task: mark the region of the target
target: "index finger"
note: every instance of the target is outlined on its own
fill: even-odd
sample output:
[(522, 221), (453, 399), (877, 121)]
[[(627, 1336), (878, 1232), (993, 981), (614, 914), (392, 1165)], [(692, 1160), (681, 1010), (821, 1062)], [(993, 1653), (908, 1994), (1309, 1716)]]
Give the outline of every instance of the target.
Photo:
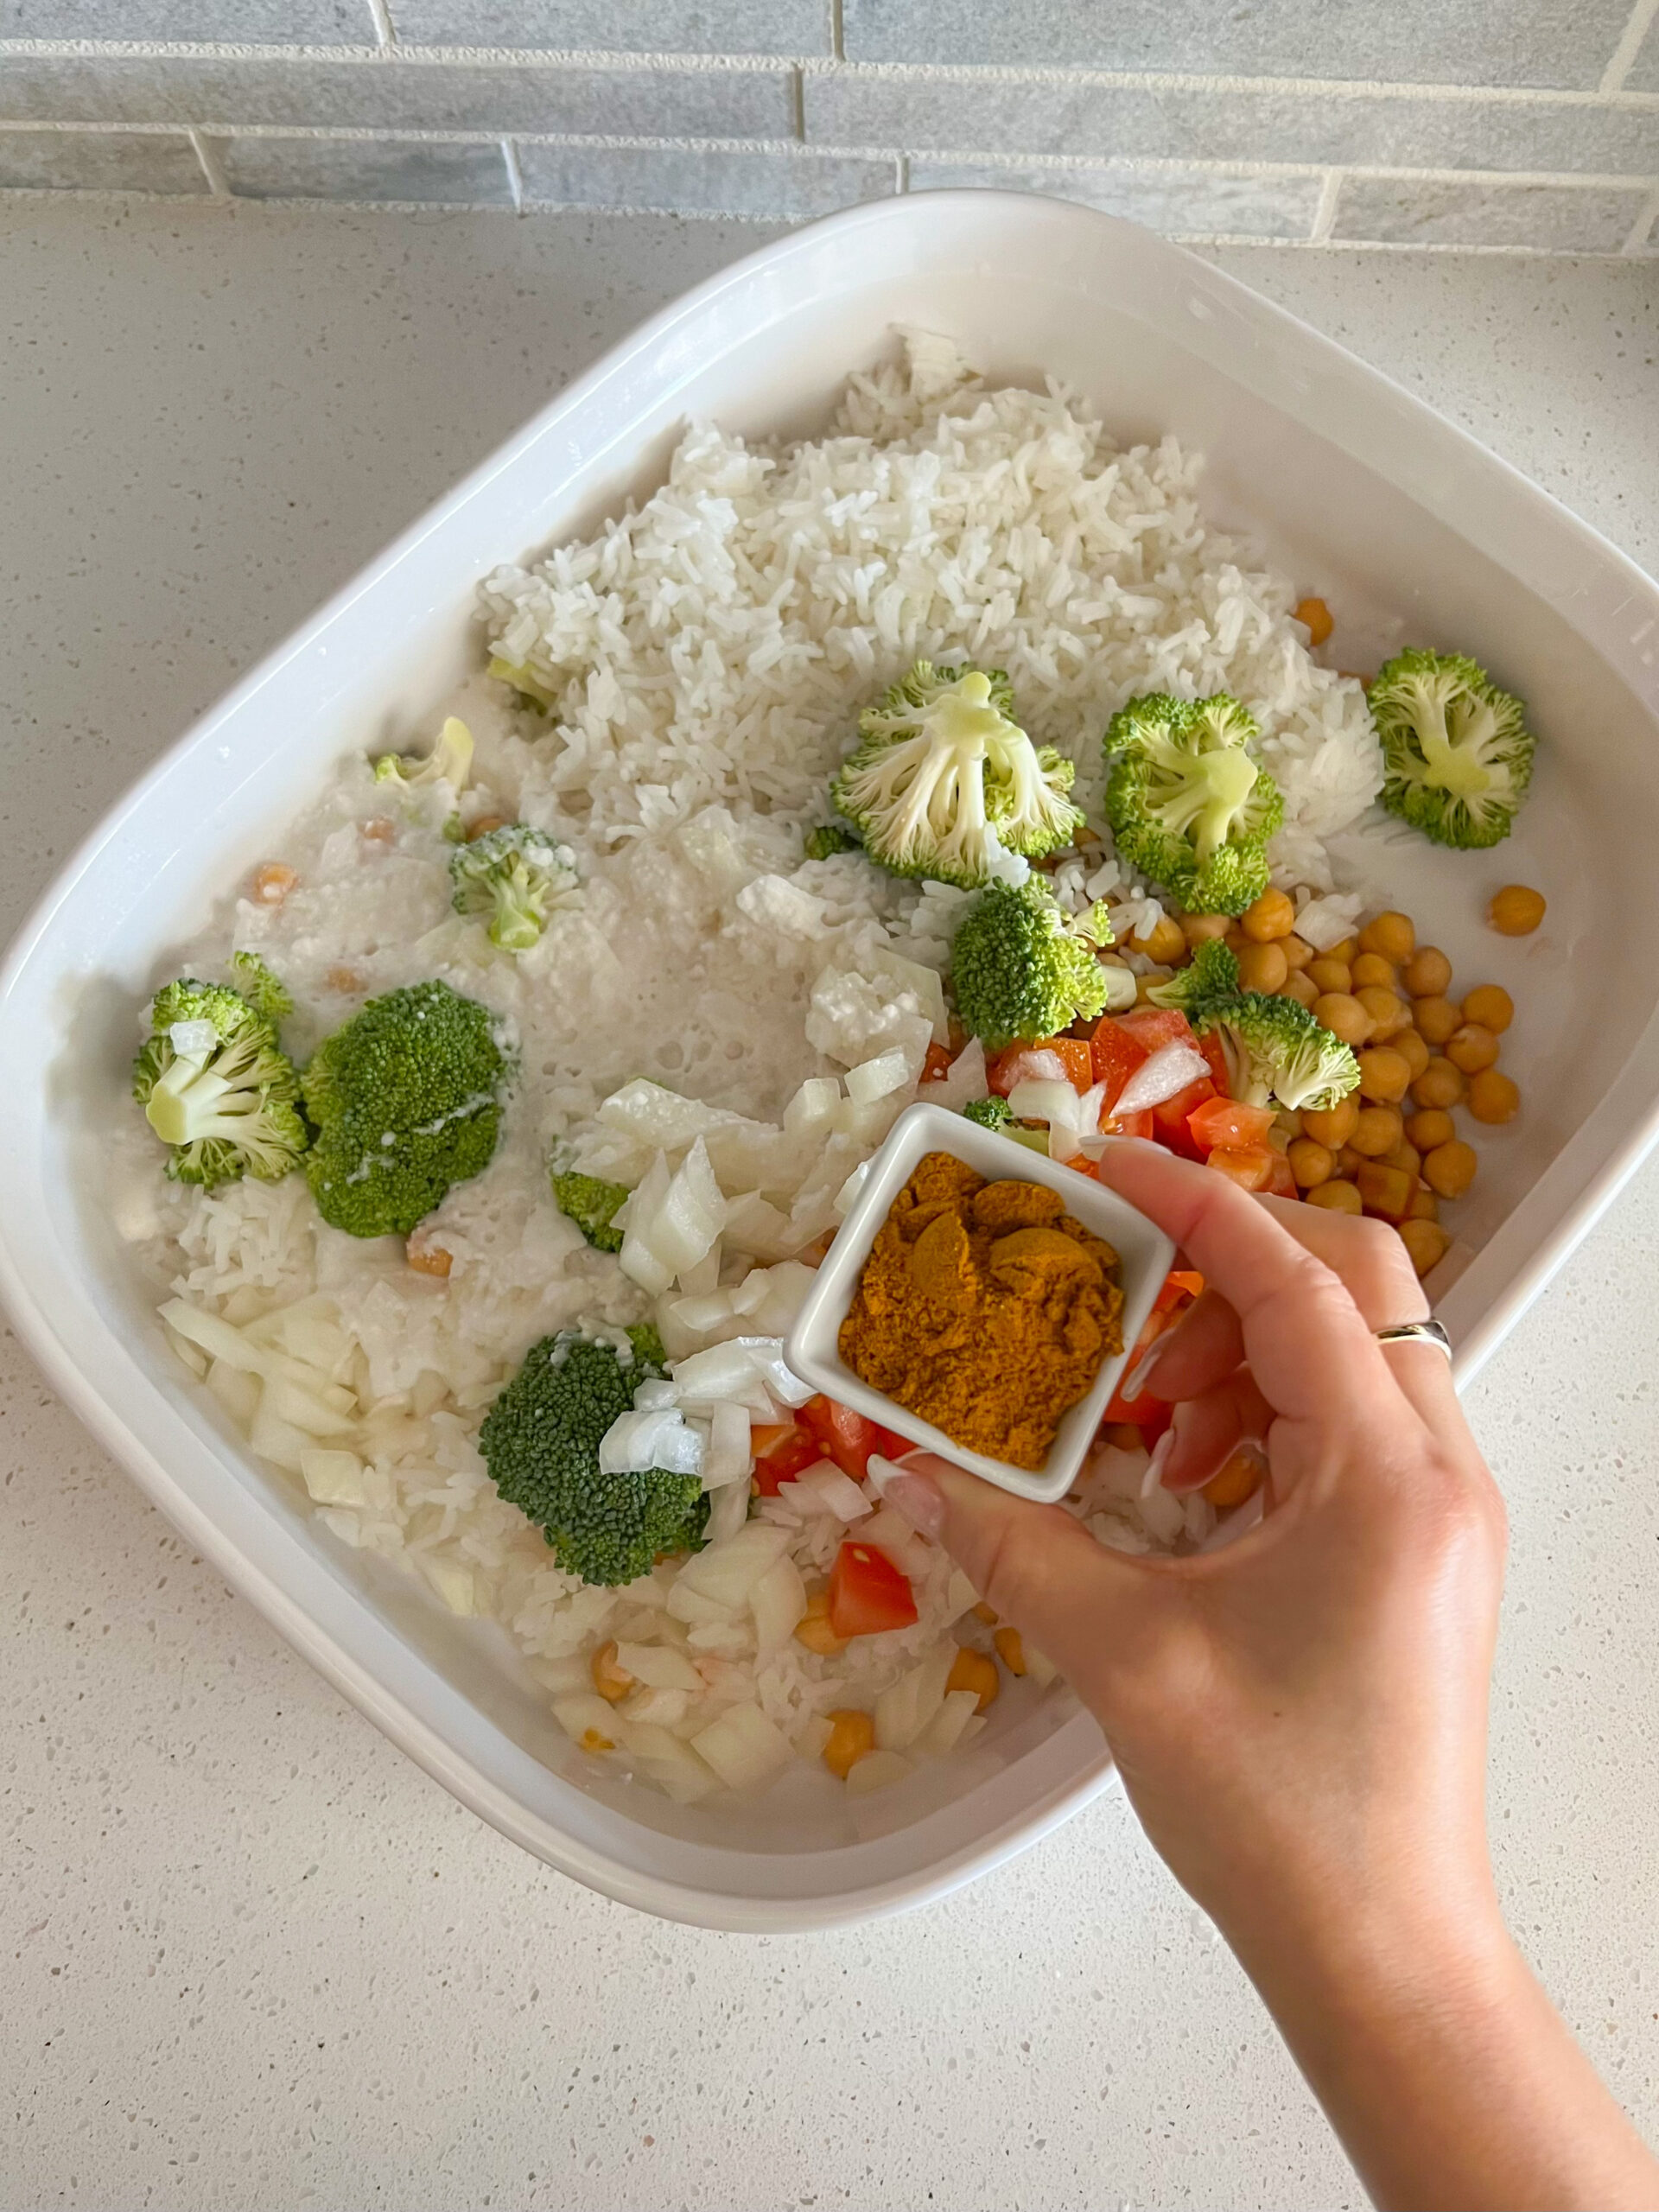
[(1166, 1231), (1238, 1316), (1245, 1355), (1263, 1395), (1277, 1411), (1293, 1420), (1319, 1418), (1394, 1393), (1393, 1377), (1352, 1298), (1336, 1274), (1230, 1179), (1178, 1159), (1150, 1141), (1120, 1140), (1109, 1144), (1100, 1164), (1100, 1179)]

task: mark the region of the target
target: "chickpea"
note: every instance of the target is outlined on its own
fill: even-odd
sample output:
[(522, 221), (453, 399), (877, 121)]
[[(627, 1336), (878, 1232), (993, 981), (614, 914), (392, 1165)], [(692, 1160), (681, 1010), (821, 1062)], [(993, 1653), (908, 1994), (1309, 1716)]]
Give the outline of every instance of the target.
[(1302, 938), (1293, 931), (1279, 940), (1289, 969), (1293, 972), (1298, 972), (1306, 968), (1314, 957), (1313, 948)]
[(596, 1648), (590, 1661), (590, 1675), (595, 1691), (608, 1702), (617, 1703), (634, 1687), (635, 1678), (617, 1663), (617, 1642), (612, 1640)]
[(1330, 1109), (1304, 1109), (1301, 1115), (1302, 1134), (1332, 1150), (1337, 1150), (1348, 1142), (1357, 1122), (1360, 1108), (1358, 1100), (1351, 1094)]
[(1253, 941), (1243, 946), (1237, 957), (1241, 985), (1247, 990), (1269, 994), (1280, 992), (1287, 978), (1289, 969), (1278, 943), (1270, 941)]
[(1412, 1084), (1411, 1096), (1416, 1106), (1424, 1109), (1449, 1109), (1462, 1101), (1466, 1087), (1462, 1072), (1447, 1058), (1432, 1058), (1423, 1075)]
[(396, 835), (396, 826), (389, 817), (378, 817), (369, 819), (361, 824), (359, 833), (363, 839), (372, 843), (389, 845), (394, 842)]
[(1372, 1035), (1379, 1039), (1389, 1037), (1411, 1020), (1408, 1006), (1391, 989), (1368, 985), (1357, 988), (1354, 995), (1372, 1021)]
[(1248, 907), (1239, 919), (1244, 934), (1255, 942), (1263, 943), (1280, 939), (1292, 932), (1296, 917), (1294, 901), (1281, 890), (1269, 887)]
[(1478, 1162), (1473, 1148), (1465, 1142), (1455, 1139), (1427, 1154), (1423, 1162), (1423, 1178), (1438, 1196), (1450, 1199), (1459, 1198), (1468, 1189), (1475, 1176)]
[(1327, 948), (1327, 957), (1341, 961), (1351, 965), (1362, 949), (1357, 935), (1351, 935), (1340, 941), (1337, 945)]
[(1488, 911), (1489, 924), (1496, 931), (1507, 936), (1525, 936), (1535, 931), (1544, 918), (1547, 902), (1541, 893), (1528, 887), (1511, 885), (1500, 889), (1491, 901)]
[(1465, 997), (1462, 1009), (1464, 1022), (1476, 1024), (1499, 1036), (1510, 1027), (1514, 1017), (1514, 1005), (1511, 997), (1501, 986), (1478, 986)]
[(1319, 995), (1317, 986), (1312, 982), (1305, 972), (1291, 972), (1281, 988), (1282, 994), (1293, 996), (1301, 1004), (1311, 1010)]
[(1349, 964), (1325, 956), (1318, 956), (1309, 962), (1306, 972), (1321, 993), (1327, 992), (1347, 994), (1352, 990), (1353, 976)]
[(1420, 1279), (1427, 1276), (1445, 1255), (1452, 1242), (1449, 1234), (1436, 1221), (1411, 1216), (1399, 1224), (1398, 1232)]
[(1217, 1510), (1226, 1510), (1248, 1500), (1259, 1487), (1266, 1471), (1260, 1452), (1243, 1448), (1235, 1452), (1203, 1487), (1202, 1495)]
[[(971, 1615), (983, 1624), (994, 1628), (999, 1624), (1000, 1617), (993, 1608), (983, 1601), (979, 1601), (970, 1610)], [(1135, 1450), (1141, 1448), (1141, 1433), (1136, 1428), (1131, 1440), (1128, 1441), (1109, 1433), (1106, 1440), (1116, 1445), (1117, 1448)]]
[(1224, 941), (1229, 949), (1237, 955), (1252, 941), (1246, 937), (1240, 925), (1235, 920), (1230, 926)]
[(1361, 1108), (1351, 1141), (1353, 1149), (1367, 1159), (1382, 1159), (1402, 1141), (1403, 1122), (1401, 1114), (1393, 1104), (1370, 1104)]
[(1230, 917), (1220, 914), (1184, 913), (1178, 918), (1186, 944), (1192, 947), (1209, 939), (1224, 938), (1232, 925)]
[(973, 1690), (978, 1697), (977, 1711), (982, 1714), (999, 1694), (1001, 1683), (995, 1661), (986, 1654), (964, 1646), (959, 1649), (946, 1681), (947, 1693), (962, 1690)]
[(1410, 1065), (1402, 1055), (1386, 1046), (1363, 1052), (1358, 1055), (1361, 1096), (1369, 1100), (1386, 1103), (1395, 1103), (1404, 1098), (1413, 1078)]
[(1306, 1193), (1306, 1203), (1357, 1217), (1363, 1212), (1363, 1201), (1357, 1184), (1348, 1180), (1330, 1180), (1317, 1186)]
[(254, 871), (251, 887), (252, 899), (257, 903), (269, 906), (279, 906), (299, 881), (296, 872), (283, 862), (265, 862)]
[(447, 1279), (451, 1271), (453, 1260), (451, 1253), (441, 1245), (429, 1243), (418, 1229), (406, 1240), (406, 1263), (411, 1270), (438, 1279)]
[(1395, 965), (1379, 955), (1363, 951), (1351, 966), (1352, 988), (1356, 989), (1366, 986), (1379, 986), (1392, 992), (1395, 991), (1398, 978)]
[(1494, 1065), (1499, 1057), (1500, 1048), (1497, 1039), (1491, 1032), (1477, 1023), (1465, 1022), (1446, 1043), (1445, 1056), (1466, 1075), (1474, 1075)]
[(1358, 1150), (1351, 1144), (1343, 1146), (1338, 1155), (1338, 1174), (1339, 1179), (1357, 1181), (1360, 1169), (1369, 1164), (1370, 1156)]
[(1416, 1179), (1400, 1169), (1380, 1161), (1368, 1161), (1356, 1179), (1365, 1212), (1397, 1224), (1408, 1217)]
[(992, 1639), (996, 1653), (1010, 1673), (1017, 1678), (1023, 1677), (1027, 1671), (1020, 1631), (1012, 1626), (1005, 1625), (996, 1629)]
[(1415, 1001), (1412, 1008), (1412, 1020), (1420, 1035), (1432, 1046), (1442, 1046), (1462, 1022), (1461, 1010), (1454, 1002), (1442, 996), (1425, 996)]
[(1421, 1182), (1413, 1199), (1408, 1217), (1437, 1222), (1439, 1216), (1439, 1203), (1434, 1192)]
[(1179, 923), (1164, 914), (1146, 934), (1133, 934), (1129, 940), (1129, 949), (1161, 964), (1168, 964), (1180, 958), (1186, 950), (1186, 938)]
[(1404, 1139), (1384, 1157), (1383, 1165), (1404, 1170), (1410, 1176), (1414, 1183), (1421, 1173), (1422, 1156), (1421, 1151), (1408, 1139)]
[(1455, 1135), (1455, 1124), (1450, 1112), (1433, 1109), (1417, 1111), (1406, 1122), (1406, 1137), (1421, 1152), (1427, 1152), (1451, 1140)]
[(844, 1781), (855, 1764), (875, 1748), (874, 1718), (870, 1713), (855, 1708), (842, 1708), (827, 1714), (831, 1732), (821, 1755), (825, 1766)]
[(1452, 963), (1444, 952), (1434, 947), (1424, 946), (1419, 948), (1404, 967), (1403, 978), (1408, 992), (1414, 999), (1443, 995), (1449, 990), (1452, 974)]
[(342, 995), (353, 995), (361, 992), (365, 988), (361, 976), (354, 969), (346, 965), (337, 964), (329, 968), (326, 974), (325, 982), (330, 990)]
[(1312, 1009), (1317, 1020), (1342, 1041), (1353, 1046), (1365, 1042), (1371, 1033), (1371, 1018), (1358, 999), (1344, 993), (1325, 992), (1319, 995)]
[(1136, 978), (1136, 1005), (1142, 1006), (1149, 1003), (1149, 995), (1152, 988), (1170, 980), (1173, 970), (1167, 967), (1159, 966), (1149, 969), (1144, 974)]
[(1324, 644), (1332, 632), (1334, 623), (1330, 609), (1322, 598), (1311, 595), (1298, 602), (1293, 612), (1293, 618), (1307, 629), (1311, 648), (1316, 649)]
[(486, 814), (480, 817), (467, 827), (467, 842), (474, 842), (499, 829), (507, 826), (505, 817), (497, 815)]
[(1281, 1107), (1276, 1109), (1273, 1131), (1270, 1135), (1270, 1141), (1281, 1138), (1286, 1145), (1303, 1134), (1300, 1110)]
[(1293, 1175), (1300, 1189), (1309, 1192), (1329, 1180), (1335, 1172), (1336, 1161), (1332, 1153), (1324, 1145), (1304, 1135), (1294, 1140), (1288, 1147), (1287, 1157)]
[(823, 1656), (836, 1656), (846, 1648), (846, 1640), (837, 1637), (832, 1628), (828, 1616), (829, 1595), (827, 1586), (822, 1586), (809, 1593), (806, 1611), (794, 1630), (795, 1638), (805, 1648)]
[(1520, 1096), (1517, 1087), (1509, 1077), (1495, 1068), (1478, 1071), (1470, 1081), (1467, 1103), (1471, 1117), (1486, 1125), (1503, 1125), (1514, 1118), (1520, 1108)]
[(1361, 950), (1377, 954), (1398, 966), (1412, 957), (1416, 945), (1414, 926), (1408, 917), (1395, 911), (1388, 911), (1377, 916), (1359, 932), (1358, 942)]
[(1411, 1071), (1411, 1078), (1414, 1082), (1426, 1069), (1432, 1056), (1428, 1045), (1415, 1028), (1408, 1026), (1395, 1033), (1389, 1040), (1389, 1048), (1398, 1052), (1407, 1060)]

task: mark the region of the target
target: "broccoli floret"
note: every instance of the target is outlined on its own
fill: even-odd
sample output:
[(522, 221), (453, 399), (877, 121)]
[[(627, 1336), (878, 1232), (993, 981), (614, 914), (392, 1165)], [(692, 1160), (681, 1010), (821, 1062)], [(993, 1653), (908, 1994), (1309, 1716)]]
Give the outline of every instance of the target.
[(1105, 810), (1121, 855), (1142, 875), (1169, 891), (1189, 912), (1242, 913), (1269, 885), (1265, 846), (1282, 819), (1282, 796), (1248, 748), (1259, 734), (1255, 722), (1237, 701), (1223, 693), (1194, 703), (1154, 693), (1133, 699), (1112, 718), (1104, 743), (1111, 765)]
[(654, 1324), (647, 1322), (629, 1325), (625, 1332), (637, 1359), (658, 1372), (666, 1367), (667, 1356), (660, 1332)]
[(1358, 1085), (1361, 1072), (1354, 1052), (1293, 997), (1244, 992), (1230, 999), (1211, 1000), (1188, 1014), (1196, 1032), (1218, 1033), (1230, 1070), (1229, 1095), (1243, 1103), (1263, 1107), (1272, 1099), (1288, 1109), (1330, 1110)]
[(248, 950), (233, 952), (229, 963), (235, 976), (233, 988), (274, 1030), (293, 1010), (292, 996), (258, 955)]
[(613, 1217), (630, 1194), (627, 1185), (577, 1172), (553, 1172), (550, 1179), (558, 1211), (576, 1224), (589, 1245), (607, 1253), (620, 1253), (623, 1241), (623, 1232), (613, 1225)]
[(1016, 888), (993, 883), (973, 906), (957, 929), (951, 948), (951, 979), (958, 1012), (968, 1030), (994, 1052), (1019, 1039), (1036, 1039), (1057, 1034), (1079, 1018), (1098, 1015), (1104, 1009), (1108, 988), (1090, 943), (1068, 931), (1065, 918), (1044, 885), (1035, 880)]
[(964, 666), (944, 671), (919, 659), (905, 678), (860, 716), (860, 741), (831, 785), (832, 804), (858, 829), (870, 857), (892, 873), (975, 887), (996, 879), (1000, 857), (1010, 853), (1033, 859), (1069, 843), (1084, 818), (1066, 797), (1075, 776), (1075, 765), (1050, 747), (1039, 750), (1012, 719), (1012, 695), (1005, 674)]
[(449, 862), (454, 907), (459, 913), (489, 917), (488, 936), (499, 949), (518, 954), (538, 943), (551, 907), (567, 900), (578, 887), (572, 852), (528, 824), (505, 824), (457, 848)]
[(531, 1349), (518, 1373), (497, 1397), (480, 1428), (478, 1444), (499, 1493), (542, 1528), (561, 1567), (588, 1583), (614, 1587), (646, 1574), (658, 1557), (700, 1548), (710, 1503), (698, 1477), (659, 1471), (617, 1474), (600, 1472), (599, 1444), (615, 1419), (631, 1409), (639, 1382), (662, 1371), (659, 1361), (639, 1352), (625, 1361), (612, 1346), (569, 1334), (543, 1339)]
[(439, 1205), (451, 1185), (480, 1173), (493, 1155), (500, 1119), (499, 1095), (510, 1072), (489, 1009), (431, 980), (375, 998), (319, 1046), (301, 1077), (305, 1109), (319, 1134), (307, 1160), (308, 1179), (325, 1220), (358, 1237), (407, 1233)]
[(474, 742), (468, 727), (456, 717), (446, 718), (432, 751), (425, 759), (388, 753), (377, 758), (372, 767), (376, 782), (394, 782), (410, 788), (427, 786), (442, 780), (457, 794), (465, 787), (470, 775)]
[(1198, 944), (1190, 963), (1162, 983), (1153, 987), (1146, 994), (1150, 1001), (1161, 1007), (1179, 1009), (1192, 1021), (1198, 1013), (1210, 1004), (1235, 998), (1240, 995), (1240, 973), (1236, 957), (1221, 939), (1205, 939)]
[(511, 662), (496, 654), (490, 660), (486, 671), (490, 677), (505, 683), (515, 692), (521, 705), (540, 715), (544, 715), (556, 702), (554, 696), (528, 667)]
[(1372, 683), (1369, 702), (1385, 759), (1384, 807), (1433, 839), (1454, 849), (1489, 849), (1507, 836), (1530, 783), (1535, 746), (1521, 699), (1497, 689), (1481, 666), (1468, 657), (1409, 648), (1385, 664)]
[(297, 1164), (310, 1139), (297, 1107), (299, 1083), (292, 1065), (279, 1050), (272, 1027), (238, 994), (226, 987), (186, 978), (170, 983), (155, 995), (149, 1015), (151, 1033), (135, 1060), (132, 1090), (152, 1128), (169, 1148), (166, 1172), (173, 1180), (212, 1188), (250, 1174), (258, 1180), (278, 1181)]
[(1011, 1110), (1005, 1097), (991, 1095), (969, 1103), (961, 1109), (963, 1117), (984, 1128), (994, 1129), (1001, 1128), (1012, 1119)]
[(822, 861), (842, 852), (862, 850), (862, 841), (854, 830), (837, 824), (823, 824), (807, 832), (804, 842), (804, 857), (810, 861)]

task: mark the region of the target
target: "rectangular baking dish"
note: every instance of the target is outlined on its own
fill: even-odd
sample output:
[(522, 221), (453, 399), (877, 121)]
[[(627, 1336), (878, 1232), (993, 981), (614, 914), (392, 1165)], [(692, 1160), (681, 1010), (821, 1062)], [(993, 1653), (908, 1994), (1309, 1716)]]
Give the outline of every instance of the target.
[[(339, 753), (406, 743), (478, 652), (474, 587), (494, 563), (582, 531), (659, 478), (681, 425), (702, 415), (756, 436), (816, 429), (847, 372), (880, 356), (899, 321), (951, 333), (995, 378), (1060, 378), (1091, 397), (1122, 438), (1175, 435), (1209, 454), (1204, 501), (1336, 610), (1349, 666), (1407, 640), (1466, 649), (1528, 698), (1543, 741), (1535, 794), (1510, 845), (1481, 856), (1401, 846), (1379, 890), (1418, 916), (1465, 978), (1505, 982), (1522, 1009), (1505, 1050), (1527, 1111), (1491, 1141), (1438, 1308), (1471, 1375), (1616, 1192), (1653, 1139), (1659, 1077), (1659, 879), (1650, 852), (1659, 801), (1659, 591), (1610, 544), (1420, 402), (1205, 262), (1135, 227), (1069, 204), (978, 191), (912, 196), (849, 211), (760, 250), (656, 316), (562, 394), (206, 715), (86, 839), (20, 933), (0, 982), (0, 1050), (12, 1095), (10, 1140), (0, 1159), (0, 1294), (54, 1385), (175, 1524), (353, 1703), (473, 1809), (553, 1866), (615, 1898), (669, 1916), (731, 1929), (791, 1930), (854, 1922), (938, 1897), (1029, 1844), (1108, 1784), (1111, 1766), (1096, 1726), (1061, 1696), (1043, 1703), (1014, 1685), (972, 1749), (885, 1793), (851, 1802), (804, 1770), (753, 1806), (679, 1808), (608, 1776), (565, 1739), (493, 1632), (442, 1613), (408, 1585), (334, 1545), (286, 1480), (256, 1464), (171, 1353), (98, 1201), (100, 1135), (124, 1112), (134, 1001), (213, 899), (305, 803)], [(1507, 880), (1537, 882), (1551, 899), (1544, 931), (1512, 945), (1482, 927), (1485, 896)]]

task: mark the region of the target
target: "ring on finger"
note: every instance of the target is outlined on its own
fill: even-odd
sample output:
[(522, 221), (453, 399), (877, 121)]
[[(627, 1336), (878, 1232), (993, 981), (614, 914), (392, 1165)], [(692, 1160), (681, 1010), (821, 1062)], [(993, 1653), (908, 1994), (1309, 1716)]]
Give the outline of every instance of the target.
[(1379, 1344), (1421, 1343), (1431, 1345), (1441, 1351), (1449, 1361), (1453, 1357), (1453, 1347), (1446, 1329), (1436, 1319), (1429, 1319), (1395, 1325), (1376, 1330), (1372, 1332)]

